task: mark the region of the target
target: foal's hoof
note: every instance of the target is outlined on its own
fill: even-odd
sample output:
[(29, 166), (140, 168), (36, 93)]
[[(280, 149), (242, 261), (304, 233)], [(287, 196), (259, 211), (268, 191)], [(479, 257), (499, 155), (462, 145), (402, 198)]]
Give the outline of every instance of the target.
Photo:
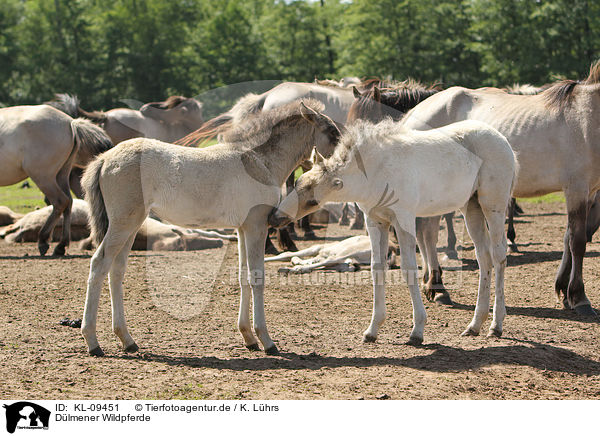
[(461, 333), (461, 336), (479, 336), (479, 332), (475, 331), (470, 327)]
[(66, 247), (61, 245), (57, 245), (54, 250), (53, 252), (53, 256), (57, 257), (61, 257), (65, 256), (66, 252)]
[(38, 247), (40, 255), (43, 256), (46, 254), (49, 248), (49, 244), (47, 243), (38, 243)]
[(255, 344), (246, 345), (246, 348), (251, 351), (260, 351), (260, 347), (259, 347), (258, 343), (253, 343)]
[(130, 345), (125, 348), (125, 352), (130, 353), (134, 353), (138, 351), (139, 349), (138, 345), (134, 342), (134, 343)]
[(410, 337), (408, 341), (407, 340), (406, 345), (414, 346), (418, 346), (422, 345), (423, 341), (423, 338), (417, 337)]
[(597, 313), (593, 309), (590, 304), (585, 304), (577, 306), (574, 309), (577, 314), (581, 316), (588, 317), (598, 317)]
[(275, 344), (273, 345), (264, 351), (268, 355), (274, 356), (280, 354), (279, 350)]
[(489, 328), (491, 329), (488, 332), (487, 337), (495, 337), (500, 338), (502, 334), (502, 330)]
[(438, 293), (434, 298), (434, 302), (435, 302), (440, 305), (443, 305), (452, 306), (453, 304), (449, 294), (446, 292), (442, 293)]
[(456, 250), (448, 250), (445, 255), (447, 258), (448, 259), (454, 260), (458, 260), (458, 254)]
[(507, 249), (507, 253), (511, 254), (512, 253), (518, 253), (520, 252), (518, 246), (515, 244), (509, 243)]
[(97, 347), (89, 351), (89, 354), (94, 357), (103, 357), (105, 354), (101, 348), (100, 346)]
[(365, 334), (363, 337), (363, 342), (366, 343), (372, 343), (376, 342), (377, 337), (369, 334)]

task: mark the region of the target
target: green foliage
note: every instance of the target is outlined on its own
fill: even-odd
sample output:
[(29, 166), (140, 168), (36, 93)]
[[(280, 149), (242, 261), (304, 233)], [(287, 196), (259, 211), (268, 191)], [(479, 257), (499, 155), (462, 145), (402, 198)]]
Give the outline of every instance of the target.
[(250, 81), (271, 80), (313, 81), (314, 77), (373, 76), (404, 79), (410, 76), (426, 82), (440, 82), (445, 86), (506, 86), (518, 81), (540, 85), (560, 77), (585, 78), (590, 63), (600, 55), (600, 3), (589, 0), (324, 0), (212, 0), (3, 0), (0, 4), (0, 105), (41, 103), (57, 92), (77, 94), (86, 109), (106, 109), (122, 105), (121, 98), (155, 101), (174, 94), (193, 96), (221, 86)]

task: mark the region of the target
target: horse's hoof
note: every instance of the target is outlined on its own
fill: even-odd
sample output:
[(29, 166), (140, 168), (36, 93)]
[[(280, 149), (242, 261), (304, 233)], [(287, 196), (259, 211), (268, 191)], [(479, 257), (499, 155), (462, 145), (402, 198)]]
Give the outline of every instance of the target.
[(134, 353), (138, 351), (139, 349), (138, 345), (134, 342), (134, 343), (130, 345), (125, 348), (125, 352), (130, 353)]
[(97, 347), (89, 351), (89, 353), (91, 356), (98, 357), (103, 357), (105, 354), (101, 348), (100, 346)]
[(61, 257), (65, 256), (66, 252), (66, 247), (61, 245), (57, 245), (54, 250), (53, 252), (53, 256), (57, 257)]
[(343, 219), (341, 220), (340, 220), (338, 224), (341, 226), (348, 226), (350, 223), (349, 219)]
[(490, 328), (489, 333), (488, 331), (487, 337), (495, 337), (500, 338), (502, 334), (502, 330)]
[(594, 310), (590, 304), (581, 304), (583, 305), (576, 306), (574, 309), (577, 314), (581, 316), (588, 317), (598, 317), (597, 313)]
[(562, 305), (564, 310), (570, 310), (572, 309), (569, 303), (567, 298), (565, 296), (562, 301)]
[(266, 354), (272, 356), (278, 355), (280, 354), (279, 350), (275, 344), (273, 345), (267, 349), (265, 351)]
[(508, 244), (507, 254), (508, 253), (520, 253), (518, 246), (515, 244)]
[(453, 304), (449, 294), (447, 292), (443, 293), (438, 293), (434, 298), (434, 302), (440, 305), (452, 306)]
[(47, 252), (49, 248), (49, 244), (47, 243), (38, 243), (38, 247), (40, 255), (40, 256), (44, 256)]
[(479, 332), (477, 332), (470, 327), (461, 333), (461, 336), (479, 336)]
[(354, 222), (350, 227), (351, 230), (360, 230), (364, 229), (364, 224)]
[(423, 341), (423, 338), (419, 337), (410, 337), (408, 341), (407, 340), (406, 345), (414, 346), (418, 346), (422, 345)]
[(370, 334), (365, 334), (363, 337), (363, 342), (366, 343), (372, 343), (376, 342), (377, 337)]
[(255, 344), (246, 345), (246, 348), (251, 351), (260, 351), (260, 347), (259, 347), (258, 343), (253, 343)]
[(309, 231), (304, 233), (304, 239), (307, 240), (315, 240), (317, 239), (315, 233), (313, 231)]

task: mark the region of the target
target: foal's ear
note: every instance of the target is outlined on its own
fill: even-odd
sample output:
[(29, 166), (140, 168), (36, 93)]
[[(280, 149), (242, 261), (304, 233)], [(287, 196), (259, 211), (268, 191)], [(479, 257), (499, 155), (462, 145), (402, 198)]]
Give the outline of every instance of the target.
[(380, 102), (381, 100), (381, 92), (380, 90), (376, 85), (373, 89), (373, 98), (376, 102)]
[(301, 116), (305, 119), (311, 123), (315, 124), (318, 119), (321, 116), (318, 112), (311, 108), (305, 105), (304, 101), (301, 101), (300, 106), (301, 104)]
[(356, 86), (352, 86), (353, 94), (356, 99), (359, 99), (362, 95)]
[(312, 152), (311, 159), (310, 159), (313, 163), (314, 165), (323, 163), (325, 159), (324, 158), (315, 147)]

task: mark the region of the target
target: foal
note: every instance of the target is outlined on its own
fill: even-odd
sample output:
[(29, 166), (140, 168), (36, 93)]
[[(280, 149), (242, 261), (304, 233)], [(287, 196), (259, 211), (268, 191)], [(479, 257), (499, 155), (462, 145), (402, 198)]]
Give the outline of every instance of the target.
[(129, 353), (139, 349), (128, 331), (124, 315), (122, 283), (128, 254), (138, 229), (150, 212), (173, 224), (186, 227), (235, 227), (238, 231), (239, 263), (241, 294), (238, 326), (247, 347), (252, 350), (260, 349), (249, 325), (250, 290), (253, 290), (254, 330), (268, 355), (279, 352), (268, 333), (264, 313), (264, 247), (267, 234), (267, 216), (280, 199), (282, 184), (300, 162), (308, 158), (314, 144), (325, 153), (331, 153), (340, 133), (332, 120), (318, 112), (324, 109), (322, 104), (312, 99), (293, 103), (270, 111), (264, 111), (235, 126), (223, 135), (222, 143), (202, 149), (181, 147), (143, 138), (126, 141), (93, 161), (82, 178), (87, 200), (90, 204), (92, 235), (99, 244), (91, 262), (82, 330), (90, 354), (98, 356), (104, 355), (96, 336), (96, 320), (102, 283), (108, 273), (112, 306), (113, 330)]

